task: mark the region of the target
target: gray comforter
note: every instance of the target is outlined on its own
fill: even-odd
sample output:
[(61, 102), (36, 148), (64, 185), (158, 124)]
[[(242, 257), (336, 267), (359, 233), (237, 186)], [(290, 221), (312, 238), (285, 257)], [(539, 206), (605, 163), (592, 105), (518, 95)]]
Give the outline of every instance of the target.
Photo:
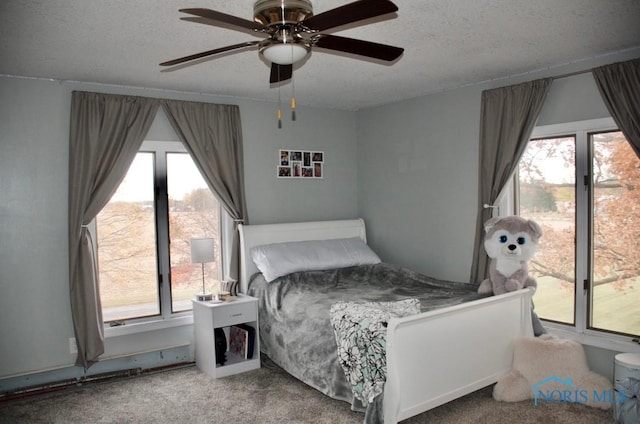
[(373, 265), (360, 266), (333, 270), (297, 272), (277, 279), (268, 284), (260, 274), (254, 275), (249, 283), (248, 294), (259, 299), (259, 319), (261, 351), (290, 374), (332, 398), (349, 402), (354, 410), (363, 411), (364, 407), (354, 396), (338, 360), (336, 343), (329, 313), (332, 304), (341, 301), (391, 301), (412, 298), (419, 298), (422, 312), (453, 305), (480, 298), (476, 285), (437, 280), (407, 269), (384, 263)]

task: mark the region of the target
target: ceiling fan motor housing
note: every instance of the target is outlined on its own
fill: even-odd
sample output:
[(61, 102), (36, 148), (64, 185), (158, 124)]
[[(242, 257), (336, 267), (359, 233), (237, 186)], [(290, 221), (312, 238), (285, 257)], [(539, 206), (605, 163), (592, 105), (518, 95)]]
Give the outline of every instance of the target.
[(312, 3), (308, 0), (258, 0), (254, 5), (254, 20), (259, 23), (268, 26), (287, 24), (296, 24), (313, 15)]

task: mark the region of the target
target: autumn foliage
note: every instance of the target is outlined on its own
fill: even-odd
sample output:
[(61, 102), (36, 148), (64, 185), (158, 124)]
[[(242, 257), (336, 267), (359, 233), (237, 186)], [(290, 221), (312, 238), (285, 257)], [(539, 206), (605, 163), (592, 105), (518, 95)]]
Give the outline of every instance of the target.
[[(592, 244), (593, 285), (612, 284), (618, 289), (622, 289), (640, 276), (640, 254), (638, 248), (640, 237), (640, 160), (621, 132), (593, 135), (591, 190), (589, 194), (593, 205), (590, 212), (593, 222), (591, 229), (593, 235)], [(534, 218), (538, 217), (544, 232), (544, 241), (535, 259), (531, 261), (531, 271), (538, 277), (550, 276), (572, 287), (575, 281), (575, 242), (576, 238), (575, 203), (575, 190), (587, 190), (580, 176), (575, 177), (576, 184), (567, 184), (562, 182), (552, 183), (544, 179), (540, 164), (546, 158), (561, 157), (567, 169), (574, 168), (575, 158), (569, 151), (567, 142), (542, 144), (546, 140), (532, 141), (520, 164), (520, 196), (521, 214)]]

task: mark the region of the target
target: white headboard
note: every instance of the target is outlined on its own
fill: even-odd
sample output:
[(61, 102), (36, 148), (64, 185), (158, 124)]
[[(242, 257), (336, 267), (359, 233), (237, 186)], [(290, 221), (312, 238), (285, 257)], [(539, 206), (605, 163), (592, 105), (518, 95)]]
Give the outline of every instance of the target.
[(251, 258), (250, 251), (252, 247), (267, 244), (294, 241), (319, 240), (360, 237), (366, 244), (366, 235), (364, 219), (359, 218), (350, 220), (317, 221), (309, 222), (254, 225), (239, 225), (240, 245), (240, 273), (239, 277), (240, 291), (246, 293), (249, 280), (258, 270)]

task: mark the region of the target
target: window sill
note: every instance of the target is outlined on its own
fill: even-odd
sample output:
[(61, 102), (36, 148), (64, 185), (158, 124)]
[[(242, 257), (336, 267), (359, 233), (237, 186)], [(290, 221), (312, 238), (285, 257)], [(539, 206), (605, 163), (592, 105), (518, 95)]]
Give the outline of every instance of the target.
[(127, 335), (147, 332), (182, 326), (193, 325), (193, 315), (190, 314), (168, 319), (157, 319), (152, 321), (148, 321), (136, 323), (132, 323), (120, 326), (112, 327), (104, 327), (104, 334), (105, 338), (117, 337)]
[(620, 336), (591, 330), (580, 332), (572, 326), (568, 326), (556, 323), (543, 322), (544, 328), (552, 335), (565, 339), (569, 339), (577, 341), (584, 345), (596, 347), (617, 352), (629, 352), (640, 353), (640, 344), (633, 342), (631, 337)]

